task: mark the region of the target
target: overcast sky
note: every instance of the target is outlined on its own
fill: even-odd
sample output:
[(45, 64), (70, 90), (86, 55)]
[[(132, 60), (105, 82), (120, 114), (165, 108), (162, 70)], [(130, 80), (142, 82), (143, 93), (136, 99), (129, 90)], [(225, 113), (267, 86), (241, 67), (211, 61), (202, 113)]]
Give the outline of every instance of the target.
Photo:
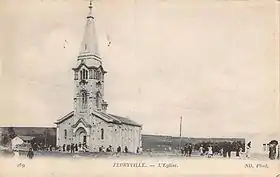
[[(190, 1), (180, 0), (176, 1), (162, 0), (99, 0), (93, 4), (100, 52), (103, 58), (104, 66), (108, 73), (105, 78), (105, 99), (109, 102), (108, 112), (128, 117), (142, 124), (144, 133), (175, 135), (179, 135), (179, 119), (183, 115), (183, 136), (242, 136), (259, 133), (274, 133), (280, 129), (279, 113), (279, 4), (275, 1), (267, 2), (259, 0), (245, 1), (202, 0)], [(53, 122), (72, 110), (73, 82), (73, 73), (71, 69), (75, 64), (82, 38), (88, 12), (88, 0), (1, 0), (0, 5), (0, 33), (1, 85), (0, 124), (41, 125), (53, 125)], [(111, 47), (107, 46), (107, 35), (111, 40)], [(63, 48), (65, 39), (69, 43)]]

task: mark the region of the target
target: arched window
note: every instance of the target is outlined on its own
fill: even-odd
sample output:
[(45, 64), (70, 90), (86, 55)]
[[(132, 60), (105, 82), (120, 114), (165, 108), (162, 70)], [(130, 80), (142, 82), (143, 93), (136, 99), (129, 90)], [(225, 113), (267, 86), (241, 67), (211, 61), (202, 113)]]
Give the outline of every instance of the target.
[(65, 128), (64, 133), (64, 138), (67, 139), (67, 130)]
[(88, 79), (88, 71), (85, 69), (84, 69), (80, 71), (80, 76), (81, 80), (84, 79)]
[(97, 75), (97, 80), (100, 80), (101, 78), (101, 74), (98, 70)]
[(86, 77), (86, 73), (84, 68), (83, 70), (83, 79), (87, 78)]
[(100, 96), (98, 92), (96, 95), (96, 106), (98, 110), (100, 107)]
[(87, 93), (84, 91), (83, 90), (81, 97), (82, 95), (82, 109), (86, 109), (87, 107)]
[(104, 129), (102, 127), (101, 132), (101, 138), (103, 141), (104, 137)]
[(89, 79), (92, 79), (93, 77), (93, 73), (91, 68), (89, 71)]
[(97, 71), (93, 70), (93, 78), (96, 79), (96, 72)]

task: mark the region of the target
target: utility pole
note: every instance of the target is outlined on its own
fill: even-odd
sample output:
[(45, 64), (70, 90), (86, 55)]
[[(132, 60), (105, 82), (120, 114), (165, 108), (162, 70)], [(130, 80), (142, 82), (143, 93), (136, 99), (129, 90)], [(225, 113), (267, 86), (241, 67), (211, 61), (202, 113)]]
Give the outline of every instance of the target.
[(180, 150), (182, 146), (182, 115), (180, 118)]

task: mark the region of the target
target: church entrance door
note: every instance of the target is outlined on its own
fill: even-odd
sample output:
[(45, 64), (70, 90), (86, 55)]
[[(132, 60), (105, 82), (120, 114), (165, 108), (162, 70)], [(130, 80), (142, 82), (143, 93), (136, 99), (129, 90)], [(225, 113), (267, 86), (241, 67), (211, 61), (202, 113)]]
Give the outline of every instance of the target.
[(86, 136), (84, 136), (83, 139), (83, 143), (87, 144), (86, 143)]
[(76, 143), (78, 144), (79, 143), (83, 144), (87, 144), (87, 134), (85, 129), (81, 127), (79, 128), (78, 128), (75, 134), (76, 136)]

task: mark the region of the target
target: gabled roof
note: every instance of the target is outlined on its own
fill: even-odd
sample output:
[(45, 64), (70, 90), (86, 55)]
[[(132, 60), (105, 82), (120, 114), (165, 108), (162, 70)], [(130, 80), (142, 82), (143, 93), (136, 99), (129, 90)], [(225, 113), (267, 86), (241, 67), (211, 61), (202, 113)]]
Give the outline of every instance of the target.
[(123, 123), (124, 124), (129, 125), (142, 127), (140, 126), (143, 126), (139, 124), (132, 120), (128, 118), (123, 117), (111, 114), (108, 114), (111, 116), (117, 119)]
[(121, 121), (117, 119), (116, 119), (108, 114), (104, 112), (100, 111), (94, 111), (93, 115), (94, 115), (109, 123), (114, 123), (121, 124)]
[(88, 69), (93, 69), (91, 68), (96, 69), (100, 68), (99, 67), (93, 66), (87, 66), (85, 63), (81, 62), (80, 62), (77, 67), (71, 69), (74, 70), (78, 70), (83, 66), (84, 66)]
[[(109, 114), (105, 112), (99, 111), (94, 111), (92, 115), (96, 116), (108, 123), (119, 124), (124, 124), (134, 126), (142, 127), (143, 126), (139, 124), (128, 118), (123, 117), (112, 114)], [(55, 124), (59, 124), (67, 120), (73, 116), (74, 115), (74, 111), (72, 111), (60, 119), (55, 122)], [(91, 125), (87, 123), (84, 119), (80, 119), (73, 125), (73, 127), (77, 126), (81, 121), (85, 126), (91, 126)]]
[(80, 62), (77, 67), (73, 68), (72, 69), (72, 70), (77, 71), (78, 70), (83, 66), (84, 66), (88, 69), (100, 69), (103, 73), (107, 73), (107, 72), (102, 65), (97, 66), (99, 67), (95, 66), (89, 66), (82, 62)]
[(71, 111), (71, 112), (61, 118), (56, 121), (55, 120), (55, 124), (59, 124), (65, 121), (66, 120), (67, 120), (73, 116), (74, 115), (74, 111)]
[(34, 139), (36, 137), (28, 136), (16, 136), (18, 137), (24, 141), (30, 141)]

